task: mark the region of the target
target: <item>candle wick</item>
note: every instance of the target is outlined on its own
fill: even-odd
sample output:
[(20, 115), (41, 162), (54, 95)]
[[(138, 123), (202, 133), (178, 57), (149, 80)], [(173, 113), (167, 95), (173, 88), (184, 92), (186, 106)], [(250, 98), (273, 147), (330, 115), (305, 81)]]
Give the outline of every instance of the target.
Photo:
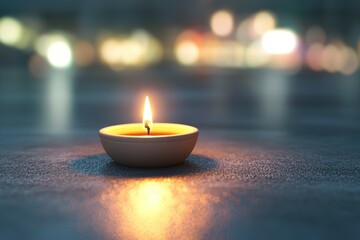
[(145, 121), (145, 127), (147, 130), (147, 135), (150, 135), (150, 128), (147, 121), (146, 123)]

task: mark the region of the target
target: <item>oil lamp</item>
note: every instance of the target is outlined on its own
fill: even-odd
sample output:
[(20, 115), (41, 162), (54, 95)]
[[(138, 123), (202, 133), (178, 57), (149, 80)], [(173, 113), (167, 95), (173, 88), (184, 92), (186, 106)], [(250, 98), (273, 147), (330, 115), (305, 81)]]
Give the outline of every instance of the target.
[(113, 160), (123, 165), (135, 167), (164, 167), (178, 164), (186, 160), (192, 151), (196, 144), (198, 136), (198, 129), (187, 125), (171, 123), (153, 123), (150, 105), (149, 98), (146, 96), (142, 123), (134, 123), (115, 125), (106, 127), (99, 130), (100, 140), (105, 151)]

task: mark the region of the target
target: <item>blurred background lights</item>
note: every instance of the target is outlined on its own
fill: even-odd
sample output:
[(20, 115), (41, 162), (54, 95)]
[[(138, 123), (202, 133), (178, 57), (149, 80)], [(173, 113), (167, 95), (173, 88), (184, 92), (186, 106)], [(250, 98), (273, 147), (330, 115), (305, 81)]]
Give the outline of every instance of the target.
[(319, 71), (322, 70), (322, 56), (324, 48), (324, 47), (322, 44), (318, 43), (313, 43), (315, 44), (311, 44), (306, 53), (305, 57), (306, 63), (308, 66), (310, 68), (315, 71)]
[(243, 65), (244, 61), (244, 48), (241, 44), (234, 41), (224, 41), (218, 48), (217, 55), (214, 60), (213, 65), (219, 67), (240, 67)]
[(253, 21), (253, 29), (256, 34), (261, 35), (267, 31), (274, 29), (276, 25), (276, 20), (273, 14), (269, 12), (265, 11), (262, 11), (255, 14)]
[(95, 61), (96, 53), (95, 55), (95, 50), (92, 44), (88, 41), (84, 40), (80, 40), (75, 43), (74, 50), (74, 62), (79, 66), (83, 67), (87, 66), (91, 64)]
[(218, 59), (218, 51), (220, 46), (221, 48), (221, 44), (220, 41), (214, 36), (209, 34), (204, 36), (204, 40), (202, 44), (201, 60), (205, 63), (210, 65), (217, 61)]
[(152, 36), (144, 30), (135, 30), (132, 34), (128, 35), (114, 36), (108, 36), (103, 38), (100, 42), (98, 51), (101, 59), (104, 63), (109, 65), (113, 69), (120, 70), (125, 67), (139, 67), (148, 65), (157, 62), (161, 59), (162, 55), (162, 47), (158, 40)]
[(194, 42), (187, 40), (179, 42), (176, 46), (175, 51), (175, 53), (176, 57), (179, 62), (184, 65), (193, 65), (197, 63), (199, 58), (199, 49), (197, 45)]
[(305, 60), (308, 67), (313, 70), (316, 71), (324, 70), (331, 73), (339, 72), (346, 75), (350, 75), (356, 72), (359, 66), (359, 59), (356, 51), (352, 48), (348, 46), (340, 40), (336, 40), (326, 45), (318, 42), (311, 44), (308, 48), (305, 56)]
[(135, 42), (140, 46), (141, 46), (141, 54), (139, 63), (142, 64), (154, 63), (159, 61), (161, 59), (163, 50), (161, 45), (159, 41), (154, 37), (146, 31), (142, 29), (136, 29), (131, 35), (131, 39)]
[(245, 59), (247, 66), (252, 67), (260, 67), (266, 65), (270, 58), (270, 57), (262, 48), (260, 43), (258, 42), (253, 42), (246, 50), (246, 57)]
[(121, 45), (121, 44), (118, 39), (117, 39), (113, 37), (109, 37), (100, 43), (99, 51), (101, 51), (99, 53), (102, 60), (104, 62), (111, 65), (120, 63)]
[(251, 19), (248, 18), (242, 21), (241, 21), (236, 31), (236, 36), (238, 40), (243, 42), (245, 43), (249, 43), (251, 42), (257, 37), (255, 33), (254, 32), (252, 19)]
[(234, 23), (234, 19), (233, 14), (226, 10), (220, 10), (216, 12), (211, 16), (210, 23), (211, 28), (214, 33), (219, 36), (226, 36), (230, 34), (233, 30)]
[(146, 51), (141, 43), (135, 39), (128, 39), (122, 42), (121, 43), (121, 47), (122, 49), (120, 57), (121, 62), (128, 65), (132, 65), (134, 66), (139, 65), (144, 61), (142, 61)]
[(64, 41), (55, 41), (50, 44), (48, 49), (47, 50), (47, 59), (50, 64), (54, 67), (59, 68), (65, 68), (70, 66), (72, 62), (72, 52), (70, 47), (68, 43)]
[(61, 32), (52, 32), (48, 33), (45, 33), (41, 35), (35, 40), (34, 47), (36, 52), (40, 55), (46, 58), (48, 51), (49, 46), (55, 42), (69, 42), (69, 39), (65, 33)]
[(358, 69), (359, 65), (359, 60), (357, 55), (355, 51), (351, 48), (347, 47), (345, 50), (345, 58), (343, 64), (343, 65), (340, 71), (342, 73), (346, 75), (350, 75), (354, 73)]
[(276, 30), (271, 30), (265, 33), (263, 37), (262, 38), (262, 45), (265, 51), (270, 54), (287, 54), (291, 53), (296, 50), (298, 42), (298, 39), (296, 35), (293, 31), (286, 29), (274, 29)]
[(14, 46), (18, 45), (21, 41), (24, 34), (24, 26), (17, 20), (13, 18), (9, 17), (4, 17), (0, 19), (0, 39), (1, 43), (6, 44), (4, 45)]
[(340, 70), (342, 65), (343, 57), (341, 52), (335, 44), (328, 44), (324, 49), (322, 56), (322, 58), (323, 68), (329, 72), (333, 73)]
[[(58, 68), (67, 68), (73, 63), (78, 67), (85, 67), (98, 64), (103, 64), (113, 70), (124, 70), (130, 68), (145, 68), (160, 62), (175, 59), (179, 64), (191, 67), (197, 65), (205, 65), (210, 67), (229, 68), (248, 68), (299, 69), (303, 66), (315, 71), (324, 71), (349, 75), (355, 73), (359, 67), (360, 47), (359, 36), (354, 40), (336, 37), (327, 34), (324, 27), (317, 25), (303, 26), (295, 24), (297, 28), (303, 27), (305, 33), (301, 36), (291, 29), (277, 28), (277, 21), (283, 19), (277, 17), (274, 13), (264, 10), (244, 15), (235, 15), (229, 10), (220, 9), (212, 13), (210, 20), (210, 30), (201, 31), (195, 26), (180, 30), (179, 34), (169, 31), (170, 38), (158, 39), (147, 30), (140, 28), (129, 29), (125, 32), (113, 29), (100, 30), (100, 34), (88, 39), (70, 34), (64, 31), (50, 31), (41, 34), (46, 28), (40, 18), (22, 17), (23, 21), (10, 16), (0, 17), (0, 43), (24, 52), (31, 66), (41, 66), (41, 69), (46, 69), (44, 61), (50, 66)], [(345, 45), (349, 43), (357, 42), (357, 46)], [(242, 21), (235, 22), (235, 18)], [(301, 42), (303, 48), (299, 48)]]
[(35, 55), (32, 55), (30, 59), (29, 58), (28, 67), (29, 71), (32, 75), (33, 76), (37, 78), (42, 78), (46, 77), (47, 71), (49, 67), (49, 65), (46, 59), (45, 59), (41, 56), (37, 54), (33, 54)]

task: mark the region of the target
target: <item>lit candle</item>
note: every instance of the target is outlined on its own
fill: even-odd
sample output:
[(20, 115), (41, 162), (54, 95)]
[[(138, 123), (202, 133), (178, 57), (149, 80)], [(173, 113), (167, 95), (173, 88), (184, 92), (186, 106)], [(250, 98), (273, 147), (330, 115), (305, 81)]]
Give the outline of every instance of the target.
[(152, 115), (149, 100), (148, 96), (146, 96), (144, 111), (143, 118), (143, 122), (144, 126), (147, 130), (147, 135), (150, 135), (150, 131), (152, 126)]
[(166, 123), (153, 123), (149, 99), (150, 98), (146, 97), (144, 110), (143, 123), (133, 123), (110, 126), (100, 129), (99, 134), (102, 145), (107, 154), (115, 161), (124, 165), (138, 167), (161, 167), (175, 165), (185, 161), (192, 151), (196, 144), (198, 136), (198, 129), (194, 127), (182, 124)]

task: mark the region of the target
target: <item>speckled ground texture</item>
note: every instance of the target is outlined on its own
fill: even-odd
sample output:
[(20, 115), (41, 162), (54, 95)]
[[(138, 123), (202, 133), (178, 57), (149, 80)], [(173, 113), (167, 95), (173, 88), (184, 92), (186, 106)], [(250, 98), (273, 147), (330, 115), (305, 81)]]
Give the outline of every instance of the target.
[[(8, 69), (0, 70), (0, 239), (308, 239), (360, 239), (360, 85), (358, 77), (345, 77), (338, 75), (312, 74), (304, 72), (294, 75), (281, 72), (263, 71), (221, 71), (158, 69), (112, 73), (104, 70), (80, 71), (52, 71), (43, 79), (33, 79), (23, 69)], [(196, 126), (201, 130), (198, 144), (185, 163), (174, 167), (155, 169), (140, 169), (121, 166), (113, 162), (103, 151), (98, 139), (97, 130), (106, 125), (140, 121), (144, 94), (149, 94), (153, 107), (155, 121), (184, 123)]]

